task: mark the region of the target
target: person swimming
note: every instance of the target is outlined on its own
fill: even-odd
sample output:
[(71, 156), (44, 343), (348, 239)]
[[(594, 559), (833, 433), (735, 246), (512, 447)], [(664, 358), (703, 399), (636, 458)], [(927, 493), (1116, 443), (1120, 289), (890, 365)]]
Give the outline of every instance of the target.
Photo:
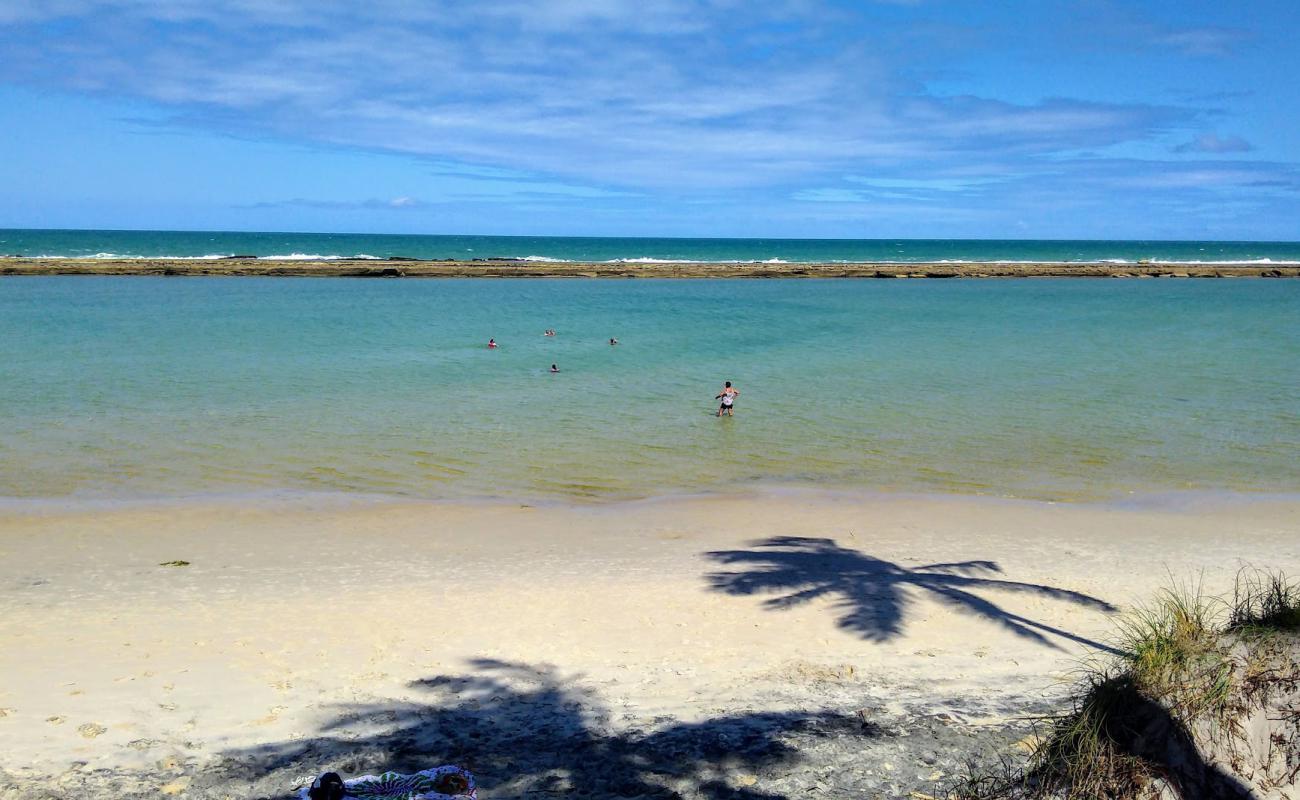
[(739, 390), (735, 389), (730, 381), (726, 381), (723, 389), (715, 398), (721, 401), (717, 414), (718, 418), (725, 413), (729, 416), (734, 416), (734, 403), (739, 394)]
[(490, 338), (487, 345), (488, 349), (496, 349), (498, 346), (494, 338)]
[(560, 371), (557, 365), (553, 363), (550, 368), (550, 372), (553, 373), (557, 373)]
[(557, 334), (553, 329), (546, 329), (544, 332), (544, 336), (553, 337)]
[(618, 345), (619, 343), (617, 339), (612, 337), (611, 337), (608, 343), (612, 346)]

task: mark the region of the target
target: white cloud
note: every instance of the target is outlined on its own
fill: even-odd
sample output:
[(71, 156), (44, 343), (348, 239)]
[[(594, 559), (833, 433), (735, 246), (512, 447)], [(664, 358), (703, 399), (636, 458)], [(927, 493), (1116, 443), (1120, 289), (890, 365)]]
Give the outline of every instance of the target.
[(952, 192), (964, 192), (972, 189), (1006, 181), (1006, 175), (1000, 176), (963, 176), (920, 178), (896, 178), (853, 176), (846, 176), (845, 181), (870, 187), (874, 189)]
[[(930, 95), (898, 77), (882, 53), (821, 5), (792, 0), (750, 5), (736, 0), (640, 2), (632, 0), (484, 0), (472, 4), (373, 0), (364, 7), (302, 0), (52, 0), (10, 6), (10, 34), (0, 27), (0, 80), (147, 100), (171, 110), (173, 123), (232, 133), (397, 152), (434, 160), (452, 173), (548, 181), (594, 192), (674, 188), (682, 191), (773, 186), (863, 171), (878, 181), (911, 180), (911, 185), (876, 183), (872, 191), (956, 191), (982, 184), (953, 176), (956, 167), (985, 164), (991, 181), (1014, 160), (1151, 139), (1194, 118), (1190, 110), (1139, 104), (1082, 102), (1067, 99), (1014, 103), (983, 97)], [(910, 161), (926, 174), (892, 175), (899, 161)], [(49, 29), (30, 27), (54, 17), (62, 21)]]
[(1202, 57), (1219, 57), (1229, 55), (1238, 44), (1246, 38), (1242, 31), (1224, 28), (1196, 28), (1172, 31), (1156, 36), (1154, 40), (1158, 46), (1171, 48), (1187, 55)]
[(1199, 153), (1218, 154), (1248, 152), (1254, 150), (1253, 146), (1241, 137), (1235, 136), (1220, 137), (1213, 133), (1207, 133), (1174, 148), (1174, 152), (1185, 153)]

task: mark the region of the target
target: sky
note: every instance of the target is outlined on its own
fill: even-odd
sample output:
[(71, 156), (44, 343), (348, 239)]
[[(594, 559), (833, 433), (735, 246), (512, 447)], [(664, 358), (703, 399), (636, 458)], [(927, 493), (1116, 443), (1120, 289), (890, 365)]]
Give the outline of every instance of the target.
[(1300, 240), (1300, 47), (1300, 4), (1292, 0), (1075, 0), (952, 0), (763, 0), (366, 0), (0, 0), (0, 227), (246, 230), (529, 235)]

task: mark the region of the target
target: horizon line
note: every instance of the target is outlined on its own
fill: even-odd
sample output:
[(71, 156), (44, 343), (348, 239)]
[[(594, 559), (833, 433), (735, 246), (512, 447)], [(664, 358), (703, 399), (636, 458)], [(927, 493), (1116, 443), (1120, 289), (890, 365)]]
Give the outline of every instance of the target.
[(771, 241), (950, 242), (1159, 242), (1202, 242), (1256, 244), (1300, 244), (1300, 239), (1201, 239), (1179, 238), (1119, 238), (1115, 239), (1059, 237), (1027, 238), (995, 237), (796, 237), (775, 236), (765, 237), (642, 235), (618, 236), (611, 235), (440, 233), (391, 233), (360, 231), (334, 231), (230, 229), (107, 228), (39, 227), (0, 227), (0, 231), (33, 232), (146, 233), (213, 234), (255, 234), (329, 236), (364, 236), (414, 238), (426, 237), (475, 238), (630, 240), (725, 241)]

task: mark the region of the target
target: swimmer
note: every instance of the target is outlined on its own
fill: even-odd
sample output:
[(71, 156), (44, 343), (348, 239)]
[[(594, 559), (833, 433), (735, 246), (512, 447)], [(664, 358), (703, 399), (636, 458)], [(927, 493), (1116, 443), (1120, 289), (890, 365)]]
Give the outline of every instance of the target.
[(612, 346), (618, 345), (619, 343), (617, 339), (611, 337), (608, 343)]
[(553, 337), (556, 335), (555, 331), (552, 329), (546, 329), (544, 332), (544, 336)]
[(553, 373), (557, 373), (560, 371), (557, 365), (553, 363), (550, 368), (550, 372)]
[(498, 346), (494, 338), (490, 338), (487, 345), (488, 349), (496, 349)]
[(738, 390), (732, 387), (731, 381), (726, 381), (723, 389), (715, 398), (721, 401), (717, 414), (719, 418), (725, 413), (729, 416), (734, 416), (734, 403), (739, 394)]

